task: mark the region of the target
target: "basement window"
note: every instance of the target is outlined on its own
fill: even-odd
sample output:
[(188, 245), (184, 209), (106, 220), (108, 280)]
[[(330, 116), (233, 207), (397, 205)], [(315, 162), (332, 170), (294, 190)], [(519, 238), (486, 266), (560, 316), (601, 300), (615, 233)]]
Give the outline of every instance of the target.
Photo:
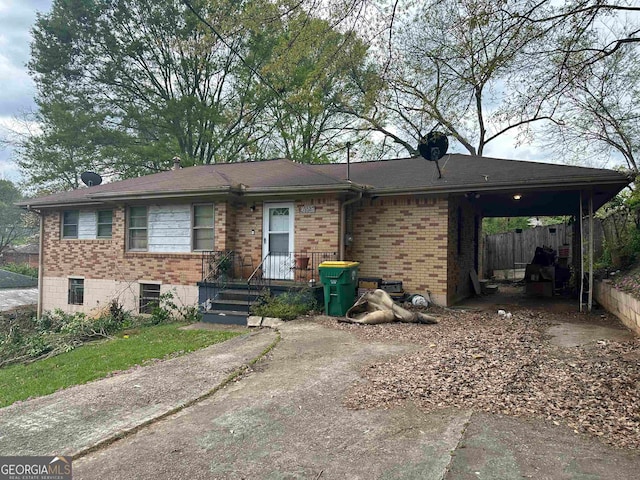
[(62, 239), (78, 239), (79, 210), (64, 210), (62, 218)]
[(153, 310), (159, 306), (160, 298), (160, 284), (148, 284), (140, 283), (140, 294), (139, 313), (144, 314), (149, 314), (153, 313)]
[(68, 304), (73, 305), (83, 305), (84, 301), (84, 279), (78, 278), (69, 278), (68, 293)]

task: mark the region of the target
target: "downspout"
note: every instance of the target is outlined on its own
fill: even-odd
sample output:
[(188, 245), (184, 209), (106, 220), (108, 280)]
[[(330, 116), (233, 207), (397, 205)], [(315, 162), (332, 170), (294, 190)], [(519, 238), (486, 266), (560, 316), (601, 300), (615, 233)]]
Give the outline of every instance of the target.
[(345, 233), (346, 225), (346, 207), (356, 202), (361, 200), (363, 196), (363, 191), (360, 191), (357, 196), (344, 202), (343, 202), (341, 210), (340, 227), (339, 250), (339, 259), (344, 261), (345, 249), (345, 239), (346, 231)]
[(44, 229), (44, 220), (42, 212), (31, 208), (30, 206), (27, 206), (27, 211), (31, 211), (36, 213), (39, 217), (40, 222), (39, 235), (39, 248), (38, 271), (38, 292), (37, 315), (37, 319), (40, 319), (42, 315), (43, 304), (42, 300), (43, 294), (43, 251)]

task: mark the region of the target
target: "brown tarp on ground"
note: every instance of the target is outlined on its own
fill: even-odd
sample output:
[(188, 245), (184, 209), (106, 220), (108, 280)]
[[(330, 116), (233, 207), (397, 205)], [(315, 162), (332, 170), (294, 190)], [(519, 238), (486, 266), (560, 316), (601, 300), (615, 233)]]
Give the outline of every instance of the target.
[(429, 324), (438, 323), (435, 317), (418, 312), (413, 312), (396, 305), (388, 293), (381, 289), (377, 289), (364, 293), (358, 300), (347, 312), (345, 322), (363, 324), (373, 324), (390, 323), (396, 321), (407, 323), (422, 323)]

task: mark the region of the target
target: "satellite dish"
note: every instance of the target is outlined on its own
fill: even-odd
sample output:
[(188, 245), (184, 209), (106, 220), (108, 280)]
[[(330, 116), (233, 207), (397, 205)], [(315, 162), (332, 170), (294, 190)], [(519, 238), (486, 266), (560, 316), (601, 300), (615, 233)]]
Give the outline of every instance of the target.
[(90, 187), (100, 185), (102, 182), (102, 177), (98, 174), (93, 172), (87, 171), (88, 172), (83, 172), (81, 175), (81, 179), (86, 186)]
[(421, 156), (427, 160), (432, 161), (436, 161), (443, 157), (446, 153), (448, 148), (448, 140), (446, 134), (437, 131), (433, 131), (427, 134), (418, 145), (418, 150)]
[(442, 176), (438, 161), (441, 158), (446, 154), (448, 147), (448, 140), (446, 134), (435, 131), (431, 131), (421, 141), (418, 145), (418, 151), (422, 157), (429, 161), (435, 161), (440, 179)]

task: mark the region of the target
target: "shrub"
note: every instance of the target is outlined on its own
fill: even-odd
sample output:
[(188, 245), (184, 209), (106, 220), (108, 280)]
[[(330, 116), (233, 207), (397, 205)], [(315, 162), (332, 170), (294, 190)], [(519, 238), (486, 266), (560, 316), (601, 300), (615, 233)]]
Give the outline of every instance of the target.
[(173, 322), (195, 323), (201, 320), (202, 316), (197, 306), (187, 305), (182, 304), (178, 305), (175, 300), (177, 296), (172, 292), (166, 292), (161, 295), (158, 303), (152, 311), (151, 316), (147, 324), (155, 325)]
[(35, 278), (38, 278), (38, 267), (32, 267), (28, 264), (18, 264), (10, 263), (1, 266), (0, 268), (11, 272), (20, 274)]
[(317, 308), (316, 302), (310, 290), (306, 289), (297, 291), (289, 291), (277, 296), (272, 296), (270, 292), (260, 296), (255, 304), (251, 308), (251, 313), (258, 316), (273, 317), (281, 318), (283, 320), (292, 320)]
[(91, 318), (83, 313), (68, 314), (59, 309), (52, 311), (44, 312), (40, 319), (30, 316), (8, 318), (7, 334), (0, 335), (0, 366), (12, 363), (28, 361), (46, 354), (54, 355), (63, 352), (69, 351), (87, 341), (110, 336), (131, 325), (133, 319), (114, 299), (108, 309), (96, 318)]

